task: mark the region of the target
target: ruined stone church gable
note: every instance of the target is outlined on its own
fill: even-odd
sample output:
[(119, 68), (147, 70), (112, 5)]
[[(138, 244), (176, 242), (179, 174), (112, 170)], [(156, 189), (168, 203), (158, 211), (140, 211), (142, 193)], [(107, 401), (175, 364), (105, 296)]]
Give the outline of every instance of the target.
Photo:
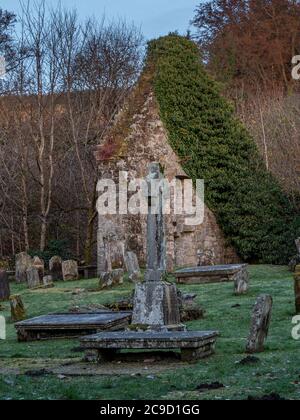
[[(182, 178), (186, 176), (182, 168), (178, 157), (173, 150), (168, 141), (167, 133), (159, 116), (159, 110), (153, 92), (149, 90), (140, 110), (133, 115), (128, 134), (123, 143), (117, 156), (113, 156), (108, 160), (99, 161), (100, 176), (107, 176), (117, 179), (120, 170), (129, 172), (129, 179), (138, 178), (144, 178), (147, 174), (149, 163), (155, 161), (160, 162), (164, 172), (164, 176), (170, 180), (176, 177)], [(226, 246), (226, 242), (213, 214), (206, 206), (204, 223), (199, 226), (185, 226), (183, 216), (167, 216), (167, 246), (168, 268), (171, 272), (175, 267), (197, 265), (200, 256), (203, 264), (229, 263), (238, 261), (235, 251), (231, 248)], [(120, 254), (120, 248), (133, 250), (138, 254), (141, 265), (145, 264), (146, 239), (146, 216), (127, 216), (99, 217), (99, 237), (111, 236), (111, 247), (114, 248), (113, 254)], [(117, 266), (119, 257), (115, 256)], [(118, 118), (122, 119), (122, 115)]]

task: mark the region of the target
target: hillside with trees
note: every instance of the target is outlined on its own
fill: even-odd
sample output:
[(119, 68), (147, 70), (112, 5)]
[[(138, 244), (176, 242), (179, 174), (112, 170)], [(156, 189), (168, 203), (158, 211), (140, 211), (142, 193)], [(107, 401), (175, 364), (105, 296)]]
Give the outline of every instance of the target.
[(223, 94), (233, 102), (237, 115), (245, 125), (255, 140), (268, 170), (274, 174), (296, 205), (299, 201), (300, 157), (299, 153), (300, 141), (299, 136), (300, 124), (299, 117), (300, 113), (299, 82), (292, 79), (292, 57), (300, 54), (300, 1), (290, 0), (214, 0), (202, 3), (197, 7), (193, 21), (196, 31), (196, 37), (206, 68), (221, 85)]
[(59, 8), (48, 13), (44, 1), (33, 10), (27, 9), (18, 24), (19, 30), (13, 33), (14, 15), (4, 11), (0, 13), (1, 51), (5, 54), (9, 50), (9, 69), (0, 99), (0, 225), (1, 229), (0, 252), (2, 256), (12, 256), (21, 251), (34, 251), (47, 259), (48, 254), (54, 253), (62, 255), (69, 254), (90, 264), (95, 252), (97, 166), (94, 157), (94, 151), (128, 95), (140, 71), (142, 38), (138, 29), (121, 21), (111, 22), (89, 20), (85, 23), (80, 22), (75, 12), (64, 11)]
[[(172, 145), (184, 161), (190, 176), (207, 178), (209, 204), (218, 214), (220, 224), (243, 258), (254, 261), (285, 262), (293, 252), (293, 241), (297, 234), (297, 223), (292, 225), (299, 208), (300, 130), (298, 85), (291, 77), (291, 58), (300, 50), (300, 2), (289, 0), (212, 0), (198, 5), (192, 22), (197, 31), (195, 42), (174, 36), (150, 45), (150, 50), (167, 48), (165, 59), (156, 60), (157, 76), (155, 82), (163, 119), (169, 131)], [(54, 254), (70, 256), (89, 263), (94, 259), (96, 247), (96, 194), (97, 172), (94, 156), (95, 146), (102, 143), (118, 112), (126, 102), (142, 68), (142, 37), (138, 28), (121, 21), (110, 23), (92, 20), (82, 23), (75, 13), (56, 9), (49, 13), (42, 1), (34, 10), (25, 8), (22, 18), (0, 9), (0, 53), (6, 57), (8, 73), (0, 95), (0, 255), (13, 257), (18, 251), (27, 250), (47, 258)], [(234, 119), (234, 110), (243, 125)], [(204, 65), (195, 66), (200, 59)], [(172, 108), (176, 97), (179, 102)], [(262, 181), (257, 184), (256, 175)], [(225, 96), (232, 105), (223, 100)]]

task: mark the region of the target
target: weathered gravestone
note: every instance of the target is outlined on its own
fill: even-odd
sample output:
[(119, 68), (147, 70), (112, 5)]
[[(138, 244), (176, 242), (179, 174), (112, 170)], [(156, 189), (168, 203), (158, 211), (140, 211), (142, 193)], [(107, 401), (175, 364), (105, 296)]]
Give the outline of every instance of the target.
[(142, 276), (138, 261), (137, 255), (133, 252), (126, 252), (124, 258), (125, 265), (128, 273), (129, 274), (129, 278), (133, 283), (140, 281), (142, 278)]
[(247, 293), (249, 288), (249, 283), (250, 277), (248, 271), (246, 267), (245, 267), (239, 271), (238, 272), (235, 276), (234, 279), (234, 293), (237, 295), (242, 295)]
[(112, 264), (111, 255), (110, 244), (107, 238), (99, 228), (98, 230), (97, 237), (98, 251), (98, 255), (97, 274), (101, 277), (101, 273), (105, 273), (113, 271), (112, 270)]
[(200, 319), (204, 317), (204, 310), (201, 306), (197, 304), (195, 300), (197, 296), (197, 294), (188, 294), (182, 293), (179, 289), (177, 293), (178, 294), (178, 298), (180, 307), (180, 312), (181, 322), (186, 322)]
[(299, 265), (297, 266), (296, 267), (294, 277), (294, 282), (295, 300), (295, 304), (296, 314), (300, 314), (300, 265)]
[(10, 297), (11, 314), (11, 318), (13, 322), (18, 322), (24, 320), (26, 317), (26, 311), (24, 305), (20, 296), (19, 295), (15, 295)]
[(26, 274), (28, 268), (31, 267), (32, 263), (32, 259), (26, 252), (22, 252), (22, 253), (16, 255), (16, 282), (18, 283), (22, 283), (26, 282), (27, 279)]
[(58, 281), (63, 279), (62, 268), (62, 261), (61, 257), (58, 256), (54, 256), (50, 259), (49, 263), (49, 267), (50, 273), (52, 277), (53, 281)]
[(246, 352), (251, 353), (264, 352), (264, 343), (268, 335), (271, 318), (272, 309), (273, 303), (273, 298), (269, 295), (262, 295), (257, 298), (253, 311), (251, 323), (251, 327), (249, 336), (246, 347)]
[(29, 289), (35, 289), (40, 287), (41, 285), (39, 273), (38, 269), (32, 266), (32, 267), (29, 268), (26, 273), (27, 277), (27, 284)]
[(100, 274), (100, 281), (99, 285), (102, 289), (120, 285), (123, 284), (124, 280), (124, 270), (122, 269), (117, 269), (109, 272), (104, 272)]
[(71, 281), (78, 280), (79, 276), (78, 269), (78, 265), (77, 261), (71, 260), (67, 261), (64, 261), (62, 264), (63, 281)]
[[(112, 262), (111, 247), (113, 242), (114, 236), (113, 232), (104, 234), (101, 230), (98, 230), (98, 260), (97, 273), (99, 276), (99, 285), (102, 289), (120, 285), (123, 284), (124, 278), (124, 270), (120, 268), (113, 269), (114, 266), (121, 266), (117, 261)], [(123, 253), (117, 252), (117, 255), (123, 255)]]
[(214, 250), (210, 249), (202, 251), (200, 250), (197, 251), (198, 263), (197, 265), (200, 266), (211, 266), (215, 264), (216, 258)]
[(10, 288), (8, 276), (6, 271), (4, 270), (0, 270), (0, 302), (1, 302), (9, 300), (10, 294)]
[(37, 269), (41, 285), (44, 275), (45, 269), (45, 265), (44, 261), (37, 256), (36, 255), (33, 259), (32, 264), (32, 268), (33, 266), (36, 270)]
[(43, 277), (43, 281), (42, 284), (44, 288), (50, 288), (54, 287), (53, 280), (52, 276), (50, 275), (48, 275)]

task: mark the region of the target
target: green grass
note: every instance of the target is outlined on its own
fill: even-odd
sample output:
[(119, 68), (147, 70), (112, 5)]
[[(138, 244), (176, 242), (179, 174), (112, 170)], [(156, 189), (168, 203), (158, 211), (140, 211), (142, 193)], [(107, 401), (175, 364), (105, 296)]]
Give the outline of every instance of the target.
[[(163, 371), (151, 378), (147, 378), (151, 369), (141, 376), (122, 375), (70, 378), (60, 379), (54, 375), (32, 378), (22, 375), (0, 375), (0, 399), (163, 399), (244, 399), (251, 395), (259, 396), (275, 392), (286, 398), (299, 399), (300, 395), (300, 354), (299, 350), (300, 342), (291, 338), (292, 320), (294, 313), (294, 298), (292, 277), (285, 267), (263, 266), (251, 266), (251, 288), (248, 296), (234, 297), (232, 284), (197, 285), (181, 287), (185, 291), (198, 293), (198, 301), (206, 310), (205, 319), (189, 323), (188, 328), (192, 330), (217, 329), (221, 334), (217, 344), (216, 354), (211, 358), (192, 364), (179, 364), (176, 369)], [(58, 283), (55, 289), (44, 293), (28, 291), (24, 286), (13, 285), (13, 293), (21, 293), (29, 317), (54, 312), (67, 310), (70, 306), (91, 303), (105, 304), (130, 295), (133, 286), (128, 284), (113, 290), (75, 296), (64, 291), (82, 287), (89, 288), (97, 286), (97, 280), (69, 283)], [(259, 355), (260, 363), (255, 365), (243, 366), (236, 363), (245, 357), (244, 351), (246, 338), (249, 330), (250, 315), (256, 296), (262, 293), (270, 293), (274, 299), (274, 307), (270, 332), (265, 352)], [(78, 357), (78, 353), (72, 352), (72, 348), (78, 346), (78, 340), (62, 340), (46, 342), (17, 343), (13, 324), (8, 321), (8, 340), (0, 342), (0, 361), (24, 358), (46, 358), (65, 359)], [(225, 385), (225, 389), (200, 393), (195, 390), (198, 384), (219, 381)], [(9, 319), (8, 305), (5, 303), (6, 310), (2, 313)], [(240, 304), (240, 308), (231, 308), (236, 304)]]

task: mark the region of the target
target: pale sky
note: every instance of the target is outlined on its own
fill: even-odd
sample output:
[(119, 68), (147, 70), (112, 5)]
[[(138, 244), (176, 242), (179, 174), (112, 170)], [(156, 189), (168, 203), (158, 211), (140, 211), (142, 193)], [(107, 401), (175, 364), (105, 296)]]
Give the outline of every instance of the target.
[[(80, 18), (84, 18), (93, 16), (100, 19), (103, 14), (109, 19), (116, 18), (125, 18), (129, 23), (133, 22), (140, 27), (146, 39), (154, 38), (167, 34), (172, 31), (178, 30), (180, 34), (185, 34), (189, 27), (189, 23), (193, 16), (196, 6), (204, 0), (61, 0), (61, 4), (67, 8), (73, 9), (77, 8)], [(0, 7), (18, 14), (20, 10), (19, 0), (0, 0)], [(48, 6), (55, 6), (59, 0), (45, 0)]]

